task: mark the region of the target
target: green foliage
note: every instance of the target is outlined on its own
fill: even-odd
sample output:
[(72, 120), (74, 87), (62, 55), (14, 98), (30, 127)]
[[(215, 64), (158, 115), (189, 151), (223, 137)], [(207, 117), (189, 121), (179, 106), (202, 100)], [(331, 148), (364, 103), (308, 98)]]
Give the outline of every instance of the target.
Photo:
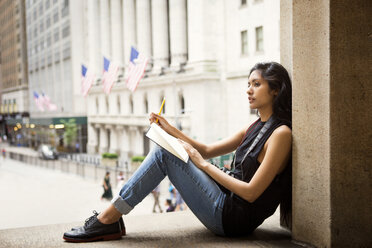
[(119, 156), (115, 153), (103, 153), (102, 156), (102, 158), (113, 159), (117, 159), (118, 157)]
[(70, 146), (76, 141), (77, 133), (77, 127), (76, 120), (72, 118), (67, 121), (62, 119), (60, 121), (64, 126), (65, 131), (64, 132), (64, 139), (67, 145)]
[(143, 162), (143, 161), (145, 158), (145, 156), (133, 156), (131, 159), (132, 162)]

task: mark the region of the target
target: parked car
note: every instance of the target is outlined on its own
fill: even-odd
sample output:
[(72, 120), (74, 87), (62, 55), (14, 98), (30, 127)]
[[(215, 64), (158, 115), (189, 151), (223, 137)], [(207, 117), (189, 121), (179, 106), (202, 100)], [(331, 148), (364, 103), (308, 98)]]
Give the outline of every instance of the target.
[(38, 149), (38, 154), (39, 158), (44, 159), (49, 159), (51, 160), (58, 159), (58, 154), (55, 148), (49, 145), (45, 144), (41, 144)]

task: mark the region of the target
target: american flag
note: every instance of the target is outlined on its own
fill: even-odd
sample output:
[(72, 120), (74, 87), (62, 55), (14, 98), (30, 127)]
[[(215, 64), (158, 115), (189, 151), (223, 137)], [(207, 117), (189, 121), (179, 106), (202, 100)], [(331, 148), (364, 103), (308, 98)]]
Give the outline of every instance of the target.
[(137, 87), (139, 82), (142, 78), (144, 75), (146, 67), (148, 62), (148, 58), (145, 57), (141, 54), (133, 47), (131, 47), (131, 53), (130, 60), (126, 75), (126, 84), (127, 88), (133, 92), (135, 91)]
[(47, 110), (53, 111), (57, 110), (57, 106), (53, 103), (52, 104), (51, 100), (48, 95), (47, 95), (42, 92), (42, 103), (49, 109)]
[(116, 79), (118, 70), (118, 65), (112, 62), (106, 58), (104, 56), (104, 72), (102, 77), (103, 89), (106, 94), (109, 94), (114, 83)]
[(84, 97), (87, 96), (90, 89), (94, 81), (95, 77), (83, 64), (82, 67), (82, 79), (81, 92)]
[(43, 100), (42, 99), (37, 92), (34, 91), (33, 93), (36, 106), (37, 106), (40, 111), (44, 111), (43, 102), (42, 102)]

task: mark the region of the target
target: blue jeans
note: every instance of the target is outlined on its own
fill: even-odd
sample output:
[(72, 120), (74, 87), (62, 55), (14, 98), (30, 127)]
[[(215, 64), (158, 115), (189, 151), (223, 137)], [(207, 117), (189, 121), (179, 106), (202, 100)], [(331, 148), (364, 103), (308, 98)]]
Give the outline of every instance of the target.
[(187, 205), (196, 216), (209, 230), (218, 235), (224, 235), (222, 220), (222, 214), (223, 206), (226, 195), (221, 190), (213, 179), (194, 165), (190, 158), (187, 164), (182, 161), (175, 156), (157, 145), (147, 156), (141, 165), (120, 191), (118, 196), (113, 199), (112, 202), (116, 209), (123, 214), (127, 214), (139, 203), (167, 176), (180, 193)]

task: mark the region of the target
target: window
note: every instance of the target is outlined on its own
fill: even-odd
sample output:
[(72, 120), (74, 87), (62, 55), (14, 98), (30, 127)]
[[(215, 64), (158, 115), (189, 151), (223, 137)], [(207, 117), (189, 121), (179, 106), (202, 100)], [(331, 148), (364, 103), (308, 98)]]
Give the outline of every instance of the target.
[(247, 0), (241, 0), (241, 5), (243, 6), (247, 4)]
[(243, 55), (247, 55), (248, 53), (248, 41), (247, 30), (241, 32), (241, 54)]
[[(164, 95), (162, 95), (160, 99), (160, 105), (159, 105), (160, 107), (162, 103), (164, 98)], [(165, 112), (165, 103), (164, 106), (163, 106), (161, 114), (165, 114), (166, 110)]]
[(43, 4), (44, 3), (40, 2), (39, 7), (39, 15), (42, 15), (43, 13)]
[(185, 102), (183, 94), (182, 93), (179, 97), (180, 105), (180, 114), (184, 114), (185, 112)]
[(147, 95), (145, 95), (144, 98), (144, 105), (145, 109), (144, 107), (145, 113), (146, 115), (149, 111), (148, 110), (148, 102)]
[(37, 28), (38, 27), (35, 27), (34, 32), (34, 37), (36, 38), (38, 33)]
[(60, 61), (60, 52), (58, 51), (56, 51), (54, 55), (54, 62), (57, 63)]
[(70, 58), (71, 52), (70, 43), (66, 43), (64, 46), (63, 51), (63, 59), (67, 59)]
[(59, 30), (57, 27), (54, 31), (54, 40), (56, 43), (59, 39)]
[(118, 95), (117, 98), (117, 111), (119, 115), (121, 112), (121, 106), (120, 95)]
[(50, 5), (50, 0), (46, 0), (45, 7), (47, 9), (49, 9)]
[(51, 46), (51, 33), (49, 33), (47, 37), (47, 39), (46, 46), (49, 47)]
[(96, 110), (96, 114), (99, 114), (99, 103), (98, 96), (95, 100)]
[(49, 15), (46, 21), (46, 29), (48, 29), (51, 25), (51, 19)]
[(134, 112), (134, 107), (133, 98), (131, 94), (130, 99), (130, 114), (133, 114)]
[(35, 7), (33, 14), (33, 19), (36, 20), (37, 18), (37, 12)]
[(53, 19), (54, 23), (58, 22), (59, 18), (59, 14), (58, 9), (56, 9), (54, 10)]
[(43, 32), (44, 30), (44, 25), (43, 20), (41, 20), (40, 25), (40, 32)]
[(256, 28), (256, 51), (258, 52), (262, 52), (264, 50), (263, 37), (263, 27), (261, 26)]
[(70, 33), (70, 28), (68, 24), (64, 26), (62, 30), (62, 38), (63, 38), (67, 37)]

